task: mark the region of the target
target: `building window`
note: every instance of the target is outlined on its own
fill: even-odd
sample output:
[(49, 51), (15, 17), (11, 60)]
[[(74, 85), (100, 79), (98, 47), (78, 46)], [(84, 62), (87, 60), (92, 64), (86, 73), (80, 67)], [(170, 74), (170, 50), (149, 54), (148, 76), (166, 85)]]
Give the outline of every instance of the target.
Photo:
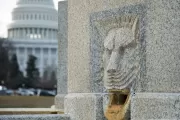
[(44, 36), (45, 38), (47, 34), (46, 33), (47, 29), (44, 29)]
[(45, 15), (43, 15), (43, 20), (45, 20)]
[(41, 20), (41, 15), (39, 15), (39, 20)]
[(37, 19), (37, 15), (35, 13), (35, 21)]
[(37, 33), (37, 27), (36, 29), (35, 27), (33, 36), (36, 40), (38, 36)]
[(39, 55), (40, 53), (40, 48), (35, 48), (35, 53)]
[(23, 21), (25, 18), (24, 13), (22, 16)]
[(26, 17), (27, 21), (29, 19), (29, 15), (27, 13)]
[(56, 50), (57, 49), (53, 48), (52, 47), (51, 52), (54, 56), (56, 54)]
[(27, 37), (28, 36), (28, 32), (26, 27), (25, 29), (25, 33)]
[(37, 34), (37, 28), (33, 29), (35, 30), (34, 33)]

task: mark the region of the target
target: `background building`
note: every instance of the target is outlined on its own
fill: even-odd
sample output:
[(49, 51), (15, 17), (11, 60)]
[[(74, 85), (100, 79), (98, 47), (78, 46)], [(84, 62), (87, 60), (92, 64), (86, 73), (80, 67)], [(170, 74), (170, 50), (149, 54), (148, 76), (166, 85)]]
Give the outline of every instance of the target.
[(24, 74), (25, 76), (25, 72), (27, 65), (28, 55), (32, 54), (33, 55), (37, 57), (37, 63), (36, 63), (40, 73), (41, 78), (42, 77), (45, 70), (45, 69), (50, 67), (55, 69), (57, 65), (58, 61), (57, 49), (58, 47), (57, 35), (58, 23), (58, 15), (56, 10), (54, 6), (53, 0), (17, 0), (16, 6), (13, 10), (12, 15), (12, 21), (8, 26), (8, 38), (13, 41), (12, 42), (14, 47), (13, 51), (17, 56), (20, 69)]

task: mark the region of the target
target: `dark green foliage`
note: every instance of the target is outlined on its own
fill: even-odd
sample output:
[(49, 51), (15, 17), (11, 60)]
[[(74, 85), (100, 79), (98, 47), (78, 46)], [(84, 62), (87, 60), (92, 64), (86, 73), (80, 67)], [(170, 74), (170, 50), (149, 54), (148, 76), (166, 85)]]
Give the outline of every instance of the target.
[(44, 71), (42, 79), (39, 85), (39, 88), (48, 89), (55, 89), (56, 88), (57, 80), (56, 75), (56, 71), (54, 67), (50, 66), (48, 66)]
[(53, 88), (57, 83), (56, 75), (55, 71), (52, 71), (51, 74), (51, 81), (50, 79), (52, 86)]
[(18, 89), (16, 88), (21, 87), (24, 82), (24, 78), (23, 74), (19, 69), (19, 67), (16, 54), (13, 54), (10, 61), (9, 68), (9, 72), (7, 84), (8, 87), (14, 89)]
[[(1, 83), (6, 84), (7, 80), (8, 73), (9, 67), (8, 69), (9, 65), (9, 58), (8, 53), (11, 47), (11, 46), (10, 42), (6, 39), (4, 38), (0, 38), (0, 69), (1, 67), (0, 74), (0, 85)], [(5, 82), (2, 82), (3, 81)]]
[[(15, 89), (21, 86), (24, 82), (24, 78), (23, 73), (19, 70), (19, 66), (17, 60), (17, 56), (15, 54), (11, 55), (10, 53), (12, 53), (12, 47), (13, 49), (12, 43), (8, 40), (4, 38), (0, 38), (0, 69), (1, 67), (0, 74), (0, 84), (2, 84), (2, 83), (8, 87), (8, 88)], [(10, 61), (9, 59), (10, 57)], [(5, 82), (2, 82), (3, 81)]]
[(12, 78), (16, 77), (17, 75), (20, 71), (19, 72), (19, 67), (16, 54), (13, 54), (11, 59), (10, 62), (10, 68), (9, 66), (10, 70), (10, 74), (9, 77)]
[(26, 71), (27, 75), (26, 80), (26, 87), (35, 87), (37, 83), (39, 80), (39, 72), (37, 68), (36, 67), (36, 62), (37, 58), (34, 56), (33, 55), (29, 55), (29, 59), (28, 59)]

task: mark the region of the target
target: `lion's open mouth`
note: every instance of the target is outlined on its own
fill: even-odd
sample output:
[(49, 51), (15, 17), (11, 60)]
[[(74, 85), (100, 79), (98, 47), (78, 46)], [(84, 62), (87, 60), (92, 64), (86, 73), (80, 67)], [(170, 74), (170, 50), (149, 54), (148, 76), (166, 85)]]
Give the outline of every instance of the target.
[(124, 105), (128, 97), (128, 95), (120, 94), (119, 97), (119, 103), (120, 105)]
[(130, 90), (128, 89), (122, 89), (120, 90), (116, 89), (113, 89), (109, 90), (110, 99), (108, 107), (106, 112), (105, 113), (106, 118), (109, 120), (124, 120), (125, 115), (127, 111), (127, 107), (125, 107), (129, 104), (130, 94)]
[(111, 100), (111, 105), (117, 105), (124, 106), (122, 105), (126, 104), (127, 100), (128, 101), (130, 93), (130, 90), (128, 89), (124, 89), (120, 90), (110, 90), (110, 93), (112, 93), (112, 99), (111, 97), (112, 102)]

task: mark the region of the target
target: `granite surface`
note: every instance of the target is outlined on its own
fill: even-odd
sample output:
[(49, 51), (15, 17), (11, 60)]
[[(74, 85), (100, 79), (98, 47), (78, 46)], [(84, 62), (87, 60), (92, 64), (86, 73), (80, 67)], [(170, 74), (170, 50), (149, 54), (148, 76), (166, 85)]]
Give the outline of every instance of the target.
[(156, 120), (179, 120), (180, 118), (180, 94), (178, 93), (137, 93), (132, 97), (131, 112), (131, 120)]
[(147, 75), (146, 80), (143, 82), (148, 84), (145, 91), (150, 92), (165, 92), (163, 93), (176, 92), (174, 93), (180, 92), (180, 82), (179, 80), (180, 76), (179, 72), (180, 72), (180, 40), (180, 33), (179, 35), (180, 29), (180, 0), (146, 0), (147, 8), (147, 22), (146, 43), (146, 59)]
[[(101, 29), (101, 25), (99, 32), (98, 22), (101, 20), (127, 14), (133, 14), (138, 15), (140, 19), (141, 61), (141, 73), (140, 79), (137, 83), (134, 92), (137, 97), (140, 92), (144, 95), (148, 94), (147, 92), (154, 92), (158, 94), (151, 94), (146, 98), (134, 97), (132, 101), (133, 106), (131, 110), (132, 114), (132, 119), (136, 120), (159, 119), (179, 119), (179, 97), (174, 94), (180, 91), (179, 73), (180, 69), (179, 63), (180, 55), (180, 40), (179, 42), (180, 34), (179, 35), (180, 27), (180, 13), (179, 0), (112, 0), (106, 1), (102, 0), (68, 0), (68, 73), (68, 90), (69, 94), (66, 96), (65, 103), (65, 112), (71, 116), (73, 120), (82, 120), (85, 118), (88, 120), (97, 120), (96, 113), (103, 117), (102, 107), (95, 104), (96, 103), (95, 94), (97, 93), (101, 96), (102, 93), (107, 91), (103, 88), (103, 69), (102, 64), (103, 40), (105, 36), (106, 30)], [(95, 111), (98, 107), (100, 111)], [(165, 93), (173, 93), (171, 94), (167, 94)]]
[(70, 120), (70, 117), (67, 115), (54, 115), (50, 114), (48, 115), (0, 115), (0, 120)]
[(68, 27), (67, 18), (67, 10), (68, 4), (67, 6), (67, 1), (60, 1), (58, 5), (58, 64), (57, 87), (57, 94), (55, 98), (55, 107), (61, 109), (65, 108), (64, 107), (64, 98), (67, 93), (67, 46), (68, 42), (67, 37), (67, 31)]
[[(130, 9), (135, 5), (142, 2), (144, 0), (110, 0), (106, 1), (102, 0), (68, 0), (68, 94), (65, 98), (65, 105), (64, 112), (70, 115), (73, 120), (105, 120), (104, 116), (103, 107), (103, 97), (102, 93), (107, 92), (104, 88), (103, 79), (102, 55), (103, 49), (103, 42), (101, 36), (98, 36), (95, 30), (94, 26), (91, 22), (92, 20), (91, 15), (94, 14), (103, 13), (100, 17), (104, 17), (105, 11), (113, 11), (117, 12), (117, 15), (124, 13), (125, 7), (123, 6), (132, 6), (127, 8), (127, 11), (132, 11), (137, 8)], [(144, 8), (142, 12), (138, 11), (138, 13), (142, 13), (140, 15), (144, 14)], [(140, 8), (142, 7), (137, 7)], [(142, 18), (144, 17), (139, 17)]]
[(65, 98), (65, 108), (64, 110), (66, 114), (70, 115), (72, 120), (105, 120), (105, 119), (103, 111), (103, 95), (101, 94), (95, 94), (85, 93), (87, 94), (79, 93), (70, 93), (72, 94), (68, 94)]
[(55, 108), (58, 109), (64, 109), (64, 99), (67, 94), (57, 94), (54, 99), (55, 104)]
[[(131, 5), (114, 9), (104, 11), (93, 13), (91, 14), (90, 19), (90, 33), (91, 39), (90, 44), (90, 52), (91, 60), (90, 67), (91, 79), (92, 79), (91, 83), (91, 87), (95, 92), (99, 91), (104, 92), (107, 90), (103, 90), (103, 73), (104, 69), (103, 66), (103, 62), (104, 40), (109, 29), (113, 28), (118, 26), (114, 24), (118, 21), (116, 19), (120, 16), (124, 16), (128, 15), (137, 16), (139, 20), (140, 26), (139, 24), (140, 37), (139, 39), (140, 43), (139, 48), (140, 54), (139, 52), (140, 60), (140, 79), (136, 80), (136, 88), (139, 90), (143, 90), (145, 86), (144, 87), (141, 83), (145, 78), (146, 65), (145, 64), (146, 60), (145, 49), (146, 49), (145, 42), (145, 38), (144, 33), (145, 35), (145, 30), (146, 22), (145, 24), (146, 18), (146, 6), (143, 4), (139, 4), (135, 5)], [(107, 25), (102, 25), (102, 23), (100, 23), (104, 21), (108, 21), (110, 22), (105, 24)], [(109, 25), (109, 26), (106, 24), (112, 24), (111, 26)]]
[(179, 105), (180, 97), (180, 82), (179, 80), (180, 76), (179, 72), (180, 70), (180, 66), (179, 62), (180, 58), (180, 42), (179, 40), (180, 36), (179, 31), (180, 33), (180, 4), (180, 0), (146, 0), (147, 10), (147, 21), (145, 37), (146, 43), (146, 76), (142, 83), (145, 87), (144, 91), (139, 90), (142, 93), (138, 93), (138, 91), (135, 91), (135, 94), (131, 102), (132, 106), (131, 110), (132, 116), (131, 115), (132, 120), (139, 120), (158, 119), (162, 120), (166, 119), (171, 120), (180, 120), (180, 103)]
[[(95, 41), (91, 41), (92, 37), (91, 30), (91, 25), (90, 21), (91, 21), (90, 15), (96, 12), (107, 11), (105, 10), (113, 11), (114, 9), (117, 10), (124, 7), (124, 6), (128, 6), (130, 5), (132, 6), (137, 4), (143, 2), (143, 0), (110, 0), (106, 1), (102, 0), (68, 0), (68, 92), (71, 93), (84, 93), (99, 92), (103, 92), (104, 88), (102, 78), (103, 80), (103, 75), (102, 73), (103, 69), (101, 65), (99, 65), (99, 62), (103, 60), (101, 55), (102, 51), (98, 51), (100, 46), (103, 44), (100, 40)], [(94, 36), (96, 40), (98, 36)], [(96, 51), (94, 52), (92, 54), (92, 51)], [(98, 45), (93, 45), (93, 44), (97, 44)], [(94, 57), (93, 59), (91, 58)]]
[(67, 43), (68, 45), (67, 36), (67, 29), (68, 25), (67, 20), (67, 10), (68, 4), (67, 6), (67, 1), (60, 1), (58, 5), (59, 5), (58, 8), (58, 59), (59, 57), (58, 66), (58, 76), (57, 91), (58, 89), (57, 93), (60, 94), (66, 94), (67, 92)]

